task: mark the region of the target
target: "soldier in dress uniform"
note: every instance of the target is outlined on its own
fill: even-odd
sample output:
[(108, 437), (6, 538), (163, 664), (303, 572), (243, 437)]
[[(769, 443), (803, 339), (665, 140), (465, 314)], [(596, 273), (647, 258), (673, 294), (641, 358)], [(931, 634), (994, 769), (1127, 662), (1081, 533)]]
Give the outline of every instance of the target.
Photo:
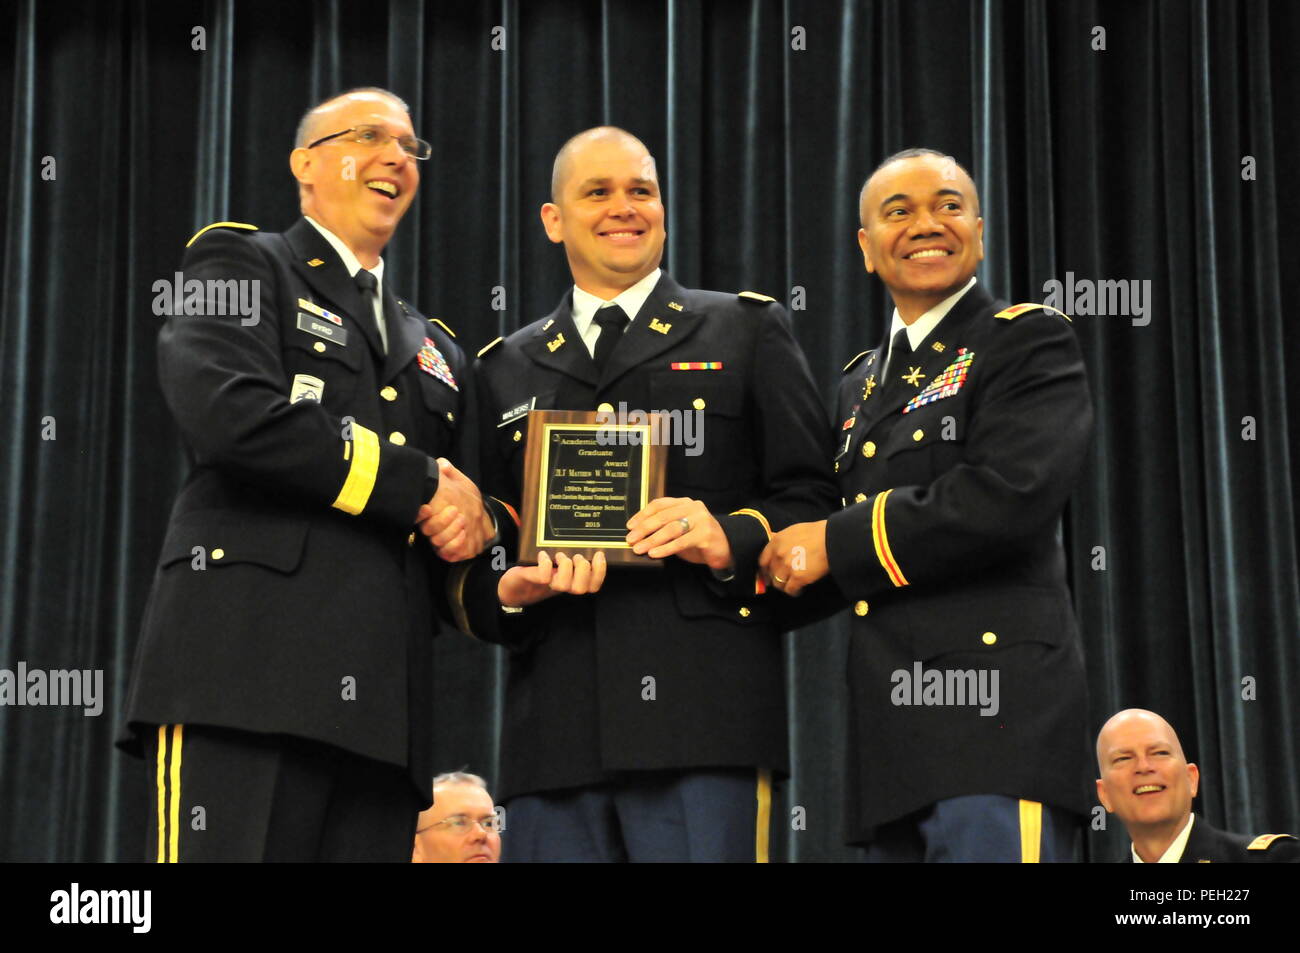
[(1098, 798), (1107, 811), (1121, 818), (1132, 840), (1126, 860), (1133, 863), (1300, 862), (1300, 840), (1289, 834), (1241, 835), (1219, 830), (1190, 810), (1199, 788), (1199, 768), (1188, 762), (1174, 729), (1158, 714), (1137, 708), (1118, 712), (1105, 723), (1097, 739), (1097, 755), (1100, 777), (1095, 781)]
[[(148, 857), (152, 860), (408, 860), (417, 814), (432, 792), (432, 639), (440, 627), (434, 611), (450, 562), (479, 553), (494, 527), (473, 481), (448, 461), (474, 461), (476, 436), (471, 368), (447, 327), (424, 318), (394, 294), (380, 254), (414, 198), (429, 144), (415, 137), (406, 104), (388, 91), (362, 88), (326, 101), (305, 114), (289, 162), (299, 188), (303, 217), (281, 235), (232, 221), (209, 225), (188, 242), (181, 273), (194, 305), (168, 318), (159, 337), (161, 386), (194, 461), (174, 506), (144, 620), (127, 706), (124, 747), (147, 756), (151, 793)], [(226, 314), (232, 288), (257, 305), (246, 315)], [(445, 531), (427, 542), (416, 525), (437, 515)]]
[(640, 140), (619, 129), (597, 128), (577, 135), (558, 152), (551, 199), (540, 212), (549, 239), (564, 245), (574, 284), (551, 314), (480, 351), (485, 489), (517, 507), (522, 497), (528, 409), (665, 411), (698, 417), (702, 445), (674, 439), (667, 466), (667, 497), (652, 501), (630, 521), (627, 541), (637, 553), (664, 560), (660, 568), (608, 568), (603, 560), (548, 553), (536, 567), (515, 566), (501, 576), (467, 574), (464, 603), (472, 614), (486, 605), (487, 617), (465, 619), (467, 631), (511, 646), (498, 795), (507, 802), (509, 826), (505, 860), (766, 860), (772, 775), (787, 768), (787, 725), (780, 631), (756, 577), (758, 556), (775, 529), (828, 514), (834, 497), (823, 409), (784, 309), (769, 297), (749, 292), (728, 294), (684, 288), (659, 269), (666, 234), (655, 163)]
[(1069, 318), (1038, 305), (997, 302), (973, 277), (983, 254), (978, 195), (965, 169), (939, 152), (915, 148), (890, 157), (870, 176), (861, 193), (859, 242), (867, 271), (882, 279), (896, 307), (882, 343), (848, 361), (839, 390), (834, 461), (843, 507), (828, 519), (796, 525), (774, 535), (761, 560), (772, 585), (800, 598), (791, 603), (792, 618), (810, 618), (846, 604), (852, 608), (848, 666), (847, 841), (868, 846), (869, 860), (1047, 861), (1075, 859), (1079, 816), (1088, 812), (1085, 672), (1060, 543), (1060, 519), (1091, 437), (1093, 414), (1081, 356)]

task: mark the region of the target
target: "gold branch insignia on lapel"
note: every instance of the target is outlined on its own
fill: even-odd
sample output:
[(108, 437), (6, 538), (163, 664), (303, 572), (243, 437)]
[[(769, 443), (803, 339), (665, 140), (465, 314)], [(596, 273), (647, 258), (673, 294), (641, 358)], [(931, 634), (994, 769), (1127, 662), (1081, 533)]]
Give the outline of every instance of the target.
[(655, 317), (650, 320), (649, 327), (656, 332), (666, 335), (670, 330), (672, 326), (670, 323), (664, 323), (659, 318)]
[(565, 341), (562, 331), (556, 338), (548, 342), (547, 345), (548, 351), (553, 353), (562, 346), (564, 345)]
[(913, 367), (909, 366), (910, 373), (902, 376), (903, 381), (918, 387), (920, 386), (920, 380), (927, 375), (922, 374), (919, 366)]

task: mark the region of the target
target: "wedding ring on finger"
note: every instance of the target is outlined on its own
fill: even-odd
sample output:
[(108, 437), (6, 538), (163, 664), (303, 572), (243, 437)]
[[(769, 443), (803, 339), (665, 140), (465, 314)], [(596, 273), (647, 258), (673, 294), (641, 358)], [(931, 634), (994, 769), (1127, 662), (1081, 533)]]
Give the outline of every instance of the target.
[(788, 580), (779, 576), (773, 575), (772, 578), (773, 582), (779, 587), (783, 586)]
[(684, 535), (690, 532), (691, 528), (691, 524), (688, 518), (682, 517), (677, 520), (681, 528), (681, 533), (678, 535)]

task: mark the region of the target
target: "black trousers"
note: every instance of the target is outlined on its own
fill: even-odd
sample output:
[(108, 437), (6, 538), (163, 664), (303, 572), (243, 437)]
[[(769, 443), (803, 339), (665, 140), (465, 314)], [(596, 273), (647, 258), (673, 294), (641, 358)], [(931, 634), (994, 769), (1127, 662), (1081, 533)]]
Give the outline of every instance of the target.
[(145, 856), (148, 862), (410, 862), (420, 801), (408, 774), (401, 768), (360, 757), (326, 745), (300, 739), (203, 726), (158, 725), (146, 744), (151, 800)]

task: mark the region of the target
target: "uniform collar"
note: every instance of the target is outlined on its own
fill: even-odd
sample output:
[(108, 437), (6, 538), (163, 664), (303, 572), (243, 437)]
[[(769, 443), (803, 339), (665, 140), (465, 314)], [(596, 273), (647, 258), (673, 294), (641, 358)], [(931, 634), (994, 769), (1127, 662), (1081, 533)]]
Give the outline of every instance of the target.
[(913, 351), (917, 351), (922, 343), (949, 312), (976, 283), (976, 279), (973, 275), (964, 287), (921, 315), (910, 326), (904, 323), (897, 309), (893, 311), (890, 328), (887, 338), (886, 352), (882, 366), (887, 365), (892, 347), (892, 340), (899, 329), (906, 328), (909, 343)]
[[(1181, 832), (1172, 842), (1156, 863), (1179, 863), (1185, 850), (1192, 828), (1195, 817), (1194, 813), (1189, 813), (1189, 817)], [(1133, 862), (1139, 864), (1144, 862), (1137, 853), (1132, 844), (1130, 848)]]
[(662, 272), (661, 268), (656, 268), (651, 272), (608, 302), (583, 290), (575, 285), (573, 289), (572, 316), (579, 334), (585, 338), (592, 323), (596, 311), (607, 303), (618, 304), (631, 321), (635, 321), (638, 314), (660, 279)]
[[(304, 215), (305, 220), (312, 225), (331, 246), (339, 256), (350, 276), (355, 278), (356, 273), (363, 267), (351, 249), (337, 236), (331, 231), (317, 222), (309, 216)], [(376, 278), (378, 282), (377, 290), (382, 300), (384, 263), (382, 257), (378, 261), (377, 265), (369, 270)]]

